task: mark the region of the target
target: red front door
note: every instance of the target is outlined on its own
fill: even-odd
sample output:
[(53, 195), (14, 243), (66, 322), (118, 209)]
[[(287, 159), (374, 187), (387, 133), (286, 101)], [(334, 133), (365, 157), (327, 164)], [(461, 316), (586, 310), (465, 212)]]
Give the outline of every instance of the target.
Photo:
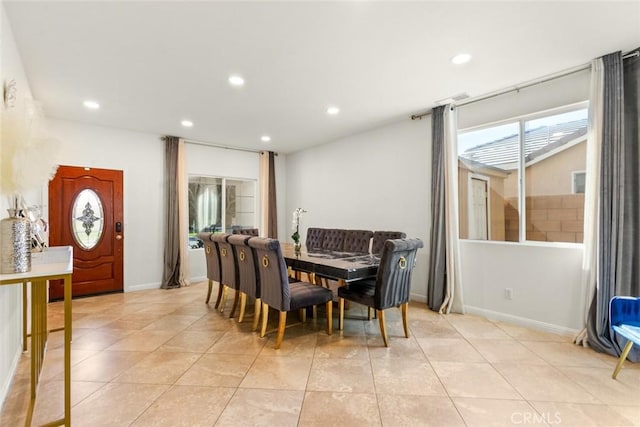
[[(73, 297), (119, 291), (123, 291), (123, 172), (117, 170), (64, 166), (60, 166), (54, 178), (49, 185), (49, 240), (51, 246), (72, 246), (74, 257), (73, 286)], [(50, 300), (63, 299), (63, 287), (61, 283), (52, 282), (50, 288)]]

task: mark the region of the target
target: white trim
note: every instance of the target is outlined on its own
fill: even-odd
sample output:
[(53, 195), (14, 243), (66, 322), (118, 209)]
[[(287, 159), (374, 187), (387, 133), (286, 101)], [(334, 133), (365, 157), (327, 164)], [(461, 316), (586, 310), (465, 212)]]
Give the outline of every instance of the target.
[(150, 283), (133, 285), (125, 286), (125, 293), (130, 292), (153, 289), (158, 289), (162, 286), (160, 282), (153, 282), (155, 283)]
[(535, 320), (513, 315), (489, 310), (477, 307), (465, 305), (465, 311), (469, 314), (481, 316), (493, 321), (497, 320), (502, 321), (516, 325), (525, 327), (540, 331), (569, 337), (573, 337), (579, 332), (578, 330)]
[(5, 383), (1, 385), (0, 390), (0, 407), (2, 407), (5, 401), (8, 396), (13, 379), (15, 375), (20, 358), (22, 354), (22, 345), (19, 345), (17, 348), (11, 363), (10, 368), (6, 371), (8, 375), (7, 375)]
[(410, 293), (410, 301), (412, 301), (422, 303), (427, 303), (427, 299), (425, 295), (420, 294)]

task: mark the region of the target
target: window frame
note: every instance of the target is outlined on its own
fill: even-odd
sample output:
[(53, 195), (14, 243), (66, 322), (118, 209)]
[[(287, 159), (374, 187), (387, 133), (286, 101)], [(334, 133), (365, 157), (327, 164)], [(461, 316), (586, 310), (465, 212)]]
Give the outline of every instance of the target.
[[(188, 211), (189, 197), (189, 185), (191, 182), (191, 178), (198, 178), (217, 179), (221, 180), (221, 211), (220, 218), (222, 231), (219, 232), (226, 233), (227, 227), (227, 217), (226, 213), (227, 203), (227, 181), (251, 182), (253, 185), (253, 218), (252, 222), (254, 227), (257, 227), (258, 215), (258, 180), (254, 178), (246, 178), (204, 174), (194, 173), (189, 173), (187, 176), (187, 209)], [(189, 246), (189, 251), (203, 250), (203, 248), (192, 248)], [(186, 231), (189, 236), (189, 225)], [(188, 217), (187, 223), (189, 223), (189, 219)]]
[[(536, 240), (528, 240), (526, 237), (527, 228), (526, 205), (526, 180), (525, 147), (526, 123), (535, 120), (547, 117), (589, 108), (589, 101), (581, 101), (562, 106), (539, 111), (532, 113), (524, 114), (465, 128), (457, 129), (456, 136), (465, 133), (483, 130), (501, 126), (513, 123), (518, 123), (519, 133), (518, 135), (519, 143), (518, 175), (517, 182), (518, 206), (518, 242), (511, 241), (491, 240), (490, 232), (487, 240), (479, 240), (467, 238), (463, 239), (458, 236), (459, 240), (471, 241), (514, 244), (529, 244), (555, 246), (573, 246), (578, 245), (582, 246), (584, 243), (538, 241)], [(576, 194), (573, 189), (575, 184), (572, 173), (572, 194)], [(490, 230), (490, 220), (487, 228)], [(582, 172), (586, 174), (586, 171), (574, 171), (577, 172)], [(455, 153), (459, 158), (459, 152)], [(490, 211), (490, 205), (488, 205), (488, 211)]]

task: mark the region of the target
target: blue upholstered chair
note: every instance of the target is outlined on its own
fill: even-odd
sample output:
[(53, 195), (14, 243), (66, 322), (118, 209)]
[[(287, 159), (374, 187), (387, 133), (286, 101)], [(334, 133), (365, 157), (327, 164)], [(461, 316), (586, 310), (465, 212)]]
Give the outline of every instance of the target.
[(275, 349), (279, 349), (283, 340), (286, 324), (287, 311), (296, 310), (320, 304), (326, 304), (327, 316), (327, 334), (332, 335), (332, 293), (327, 289), (304, 282), (297, 282), (289, 283), (286, 264), (281, 249), (279, 241), (275, 239), (261, 238), (253, 238), (248, 241), (249, 246), (253, 248), (255, 252), (260, 280), (262, 308), (262, 320), (261, 337), (265, 336), (268, 319), (268, 311), (269, 307), (279, 311), (279, 321)]
[(198, 238), (202, 240), (204, 244), (204, 249), (206, 261), (208, 284), (208, 290), (205, 303), (209, 303), (212, 291), (213, 283), (214, 281), (218, 283), (219, 287), (218, 296), (216, 301), (215, 308), (218, 308), (221, 299), (223, 286), (220, 284), (221, 272), (219, 254), (216, 243), (211, 240), (212, 233), (208, 232), (202, 232), (198, 234)]
[(338, 288), (339, 306), (339, 326), (342, 330), (344, 326), (344, 303), (346, 299), (375, 309), (378, 317), (380, 329), (384, 344), (388, 348), (388, 341), (385, 322), (384, 310), (393, 307), (401, 307), (404, 331), (407, 338), (409, 337), (407, 314), (410, 295), (411, 274), (415, 264), (417, 249), (423, 247), (423, 242), (419, 239), (393, 239), (386, 240), (376, 278), (351, 282), (342, 287)]
[(640, 347), (640, 297), (614, 296), (610, 302), (610, 314), (611, 336), (612, 340), (616, 340), (616, 336), (620, 336), (627, 340), (626, 344), (620, 356), (616, 367), (611, 377), (615, 380), (634, 343)]
[(248, 244), (248, 241), (254, 237), (249, 235), (235, 234), (228, 237), (228, 241), (233, 247), (237, 266), (238, 282), (238, 287), (240, 295), (240, 308), (238, 322), (243, 322), (247, 296), (255, 299), (255, 304), (253, 326), (253, 330), (257, 330), (261, 307), (260, 283), (254, 251)]

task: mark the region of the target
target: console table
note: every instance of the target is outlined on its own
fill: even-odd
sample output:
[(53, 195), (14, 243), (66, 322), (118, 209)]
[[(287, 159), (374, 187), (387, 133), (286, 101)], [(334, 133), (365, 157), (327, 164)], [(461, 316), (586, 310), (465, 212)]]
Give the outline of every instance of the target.
[(0, 274), (0, 285), (23, 285), (23, 349), (26, 349), (26, 315), (27, 311), (26, 290), (26, 283), (31, 282), (31, 370), (30, 401), (25, 425), (30, 427), (32, 419), (40, 373), (43, 365), (48, 335), (47, 322), (47, 280), (64, 279), (64, 418), (48, 422), (46, 426), (71, 425), (71, 389), (70, 372), (72, 325), (72, 291), (73, 256), (72, 247), (68, 246), (46, 248), (43, 252), (32, 253), (32, 270), (26, 273)]

